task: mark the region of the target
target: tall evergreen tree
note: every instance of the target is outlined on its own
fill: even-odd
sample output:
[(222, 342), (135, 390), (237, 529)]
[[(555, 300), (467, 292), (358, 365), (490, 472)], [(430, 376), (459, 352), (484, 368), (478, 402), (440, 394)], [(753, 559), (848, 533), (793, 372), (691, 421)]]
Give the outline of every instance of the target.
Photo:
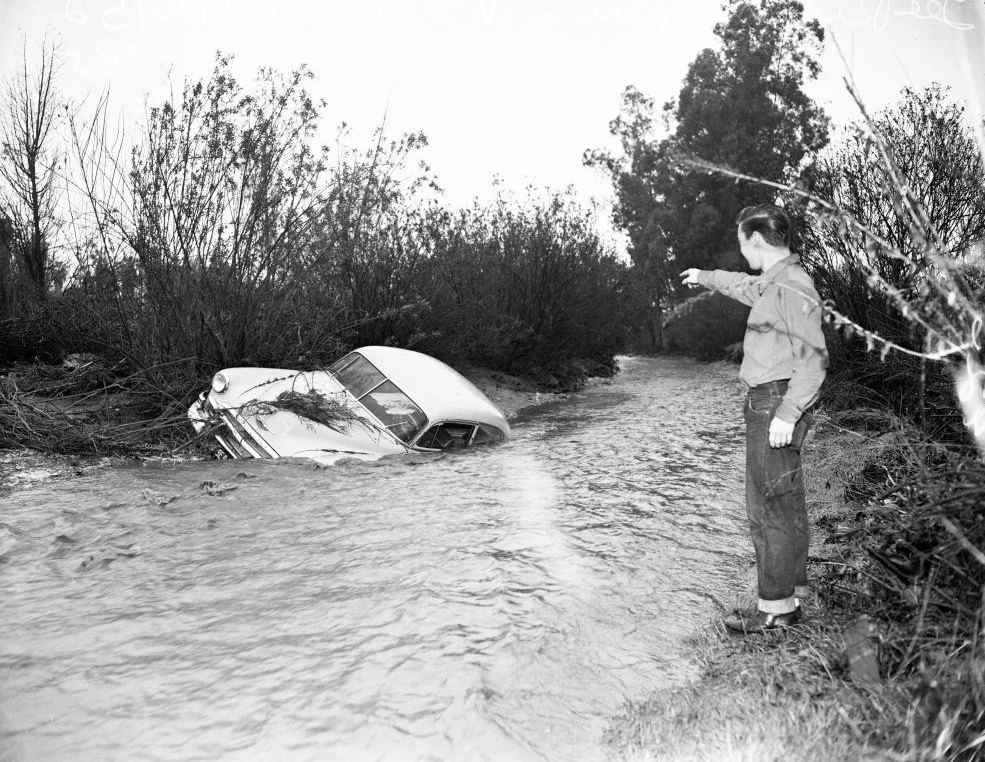
[(663, 106), (664, 137), (656, 141), (652, 134), (653, 102), (632, 86), (624, 92), (621, 114), (610, 123), (610, 132), (620, 140), (622, 156), (602, 151), (587, 151), (585, 162), (603, 168), (611, 176), (616, 194), (614, 221), (629, 236), (629, 253), (641, 277), (645, 277), (658, 313), (673, 294), (675, 273), (688, 267), (736, 267), (741, 263), (735, 243), (734, 219), (742, 206), (771, 200), (771, 190), (750, 184), (738, 184), (722, 176), (696, 172), (679, 163), (682, 156), (693, 156), (770, 180), (782, 180), (801, 163), (804, 157), (827, 143), (828, 121), (822, 110), (803, 92), (805, 83), (817, 77), (824, 34), (819, 22), (805, 18), (803, 4), (794, 0), (729, 1), (725, 7), (727, 20), (715, 26), (718, 46), (701, 51), (690, 66), (677, 98)]

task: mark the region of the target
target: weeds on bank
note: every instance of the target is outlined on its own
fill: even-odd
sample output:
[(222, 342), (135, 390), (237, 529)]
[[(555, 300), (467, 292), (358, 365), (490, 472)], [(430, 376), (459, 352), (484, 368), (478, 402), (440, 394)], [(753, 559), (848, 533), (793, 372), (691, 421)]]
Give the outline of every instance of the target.
[(24, 448), (49, 453), (80, 456), (130, 456), (159, 454), (190, 443), (186, 406), (181, 396), (152, 382), (141, 374), (124, 375), (116, 369), (108, 369), (97, 363), (79, 368), (67, 369), (63, 367), (38, 364), (19, 366), (0, 376), (0, 449)]
[(959, 455), (945, 459), (935, 467), (917, 450), (909, 478), (898, 479), (861, 507), (860, 514), (867, 527), (863, 548), (868, 558), (858, 609), (866, 610), (881, 627), (880, 668), (887, 680), (906, 686), (911, 698), (903, 724), (907, 737), (897, 739), (897, 747), (906, 750), (909, 759), (973, 760), (985, 758), (985, 641), (982, 633), (985, 604), (985, 527), (980, 508), (985, 502), (985, 466), (977, 459)]
[[(797, 626), (759, 638), (732, 637), (720, 629), (712, 630), (705, 642), (694, 644), (703, 658), (702, 680), (628, 706), (612, 726), (607, 738), (623, 760), (745, 760), (754, 761), (785, 758), (821, 762), (888, 758), (882, 751), (873, 713), (866, 711), (868, 699), (851, 686), (839, 657), (841, 633), (834, 625)], [(883, 695), (878, 702), (898, 718), (899, 698)], [(891, 689), (880, 688), (879, 693), (892, 693)]]
[(821, 423), (816, 445), (809, 453), (808, 504), (815, 533), (810, 564), (819, 620), (804, 631), (811, 643), (824, 642), (825, 627), (839, 636), (863, 612), (876, 626), (881, 683), (856, 685), (848, 672), (843, 639), (818, 650), (833, 665), (827, 682), (843, 681), (854, 711), (843, 718), (899, 760), (969, 760), (985, 758), (985, 642), (982, 638), (985, 584), (985, 523), (980, 515), (985, 499), (985, 466), (971, 448), (945, 445), (928, 437), (919, 428), (885, 412), (871, 410), (833, 416)]

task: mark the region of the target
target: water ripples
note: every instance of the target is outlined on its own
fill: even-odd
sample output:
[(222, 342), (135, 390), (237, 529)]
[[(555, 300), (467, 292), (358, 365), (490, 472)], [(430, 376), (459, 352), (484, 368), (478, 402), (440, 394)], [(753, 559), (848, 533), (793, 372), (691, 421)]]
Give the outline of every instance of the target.
[[(739, 392), (732, 368), (671, 360), (626, 358), (617, 379), (534, 412), (516, 424), (517, 440), (503, 447), (445, 455), (344, 463), (326, 470), (302, 461), (212, 462), (159, 467), (120, 466), (106, 473), (22, 489), (0, 500), (0, 581), (6, 615), (0, 637), (0, 760), (221, 760), (284, 759), (603, 760), (600, 733), (623, 701), (690, 673), (680, 641), (714, 611), (709, 598), (729, 588), (742, 546)], [(212, 495), (205, 483), (227, 488)]]

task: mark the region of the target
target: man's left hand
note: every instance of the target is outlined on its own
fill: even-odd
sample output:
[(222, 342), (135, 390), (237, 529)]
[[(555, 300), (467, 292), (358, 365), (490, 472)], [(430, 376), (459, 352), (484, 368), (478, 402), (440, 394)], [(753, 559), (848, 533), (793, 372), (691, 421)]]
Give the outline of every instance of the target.
[(792, 441), (795, 423), (789, 423), (779, 418), (774, 416), (771, 421), (769, 428), (769, 443), (772, 448), (779, 448), (789, 446)]

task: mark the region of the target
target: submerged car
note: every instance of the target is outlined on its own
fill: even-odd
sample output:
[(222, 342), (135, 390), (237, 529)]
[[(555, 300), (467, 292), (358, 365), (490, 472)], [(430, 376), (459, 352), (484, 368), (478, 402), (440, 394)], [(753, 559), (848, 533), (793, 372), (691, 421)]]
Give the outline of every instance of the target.
[(214, 438), (218, 457), (247, 458), (303, 457), (330, 463), (347, 456), (368, 459), (411, 451), (432, 452), (506, 441), (512, 435), (505, 415), (479, 389), (452, 368), (432, 357), (415, 351), (383, 346), (365, 346), (349, 353), (325, 370), (301, 371), (258, 368), (229, 368), (214, 374), (211, 388), (202, 393), (187, 413), (196, 431)]

